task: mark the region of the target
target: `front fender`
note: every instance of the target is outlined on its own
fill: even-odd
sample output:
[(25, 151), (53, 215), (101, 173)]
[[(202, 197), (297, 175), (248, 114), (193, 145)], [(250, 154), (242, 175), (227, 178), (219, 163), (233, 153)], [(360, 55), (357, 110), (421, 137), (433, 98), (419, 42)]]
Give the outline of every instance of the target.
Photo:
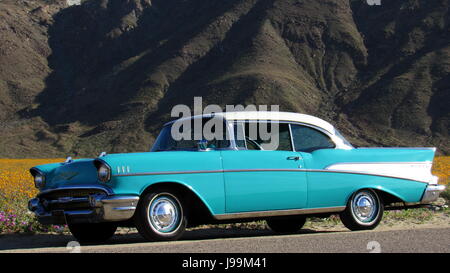
[(148, 188), (153, 187), (165, 185), (171, 186), (170, 185), (180, 186), (184, 188), (189, 191), (197, 197), (209, 211), (212, 216), (214, 213), (212, 209), (209, 205), (208, 203), (203, 196), (192, 187), (188, 184), (181, 181), (175, 181), (165, 181), (155, 182), (145, 186), (140, 190), (139, 196), (142, 196), (143, 194)]
[(196, 152), (182, 151), (171, 151), (169, 152), (157, 152), (122, 154), (112, 154), (100, 158), (111, 167), (111, 180), (108, 182), (116, 194), (135, 194), (140, 195), (147, 188), (152, 185), (159, 183), (176, 183), (187, 188), (197, 196), (213, 214), (225, 213), (225, 202), (224, 181), (222, 169), (222, 163), (220, 155), (220, 151)]

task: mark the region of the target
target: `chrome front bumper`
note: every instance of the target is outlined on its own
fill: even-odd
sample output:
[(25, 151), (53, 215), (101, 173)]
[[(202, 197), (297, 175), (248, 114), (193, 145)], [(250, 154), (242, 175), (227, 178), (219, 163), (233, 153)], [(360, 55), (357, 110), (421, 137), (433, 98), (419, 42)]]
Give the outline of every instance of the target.
[(446, 189), (445, 185), (433, 184), (429, 184), (425, 190), (425, 191), (420, 202), (422, 204), (428, 204), (435, 201), (439, 198), (439, 194)]
[(88, 204), (86, 208), (73, 210), (59, 209), (47, 209), (45, 204), (46, 200), (38, 198), (31, 199), (28, 203), (29, 210), (35, 213), (40, 223), (45, 224), (87, 223), (93, 223), (115, 221), (124, 221), (132, 218), (139, 200), (139, 196), (109, 195), (91, 195), (91, 196), (79, 198), (62, 198), (58, 200), (52, 200), (50, 203), (60, 205), (71, 205), (83, 202), (84, 203)]

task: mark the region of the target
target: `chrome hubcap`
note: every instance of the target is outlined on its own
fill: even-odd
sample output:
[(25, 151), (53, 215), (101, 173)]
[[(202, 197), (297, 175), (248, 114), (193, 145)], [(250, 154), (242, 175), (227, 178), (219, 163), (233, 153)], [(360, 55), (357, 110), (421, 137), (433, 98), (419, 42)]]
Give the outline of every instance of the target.
[(353, 200), (352, 206), (352, 210), (354, 215), (358, 221), (365, 223), (369, 223), (375, 220), (377, 213), (378, 209), (378, 205), (375, 196), (369, 192), (361, 192), (356, 194)]
[(166, 196), (162, 196), (160, 197), (156, 197), (151, 203), (149, 209), (149, 220), (155, 231), (163, 233), (168, 233), (174, 231), (178, 227), (180, 218), (180, 209), (176, 201), (170, 197)]

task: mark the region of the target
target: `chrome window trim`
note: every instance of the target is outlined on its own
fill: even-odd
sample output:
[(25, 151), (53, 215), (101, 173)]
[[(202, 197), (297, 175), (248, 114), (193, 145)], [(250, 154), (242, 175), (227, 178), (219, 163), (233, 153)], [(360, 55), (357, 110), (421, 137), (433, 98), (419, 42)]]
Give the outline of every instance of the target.
[[(228, 124), (231, 131), (231, 136), (230, 140), (232, 141), (234, 145), (236, 150), (248, 150), (247, 143), (245, 139), (244, 140), (245, 149), (244, 147), (238, 147), (236, 143), (234, 128), (236, 124), (237, 127), (237, 121), (232, 121), (234, 120), (228, 121), (227, 119), (227, 124)], [(241, 126), (241, 127), (243, 131), (245, 137), (245, 128)]]
[(297, 152), (295, 148), (295, 145), (293, 137), (292, 129), (291, 125), (293, 124), (291, 123), (289, 123), (288, 126), (289, 127), (289, 131), (291, 142), (292, 151), (295, 152)]
[(229, 139), (230, 145), (228, 148), (217, 149), (220, 150), (239, 150), (239, 149), (236, 144), (236, 142), (234, 136), (234, 129), (233, 124), (229, 123), (224, 117), (223, 120), (225, 124), (227, 129), (226, 135)]
[(266, 119), (256, 120), (236, 119), (227, 119), (227, 121), (232, 122), (253, 122), (251, 123), (259, 122), (263, 122), (280, 123), (297, 124), (306, 126), (311, 127), (315, 129), (319, 130), (330, 136), (333, 136), (334, 134), (323, 128), (307, 123), (299, 122), (295, 121), (283, 120), (270, 120)]

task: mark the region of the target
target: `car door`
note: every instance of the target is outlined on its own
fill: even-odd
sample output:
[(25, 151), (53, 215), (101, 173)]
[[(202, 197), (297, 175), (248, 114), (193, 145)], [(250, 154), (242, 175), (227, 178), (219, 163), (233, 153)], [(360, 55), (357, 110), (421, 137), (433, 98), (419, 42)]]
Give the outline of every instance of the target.
[(249, 123), (237, 122), (234, 124), (235, 132), (242, 129), (246, 138), (245, 141), (236, 141), (239, 150), (235, 150), (221, 151), (223, 166), (225, 186), (226, 213), (233, 213), (277, 210), (296, 209), (305, 208), (307, 200), (307, 189), (306, 172), (300, 171), (304, 166), (302, 159), (297, 152), (293, 151), (291, 138), (288, 124), (279, 124), (279, 144), (276, 150), (260, 150), (257, 146), (261, 142), (260, 138), (252, 141), (248, 136)]
[(339, 180), (335, 173), (322, 171), (324, 159), (336, 158), (338, 150), (335, 149), (336, 145), (325, 131), (305, 125), (299, 124), (291, 124), (291, 130), (294, 148), (301, 156), (308, 174), (308, 200), (307, 207), (312, 208), (331, 207), (341, 205), (337, 200), (341, 200), (345, 193), (345, 186), (337, 181)]

